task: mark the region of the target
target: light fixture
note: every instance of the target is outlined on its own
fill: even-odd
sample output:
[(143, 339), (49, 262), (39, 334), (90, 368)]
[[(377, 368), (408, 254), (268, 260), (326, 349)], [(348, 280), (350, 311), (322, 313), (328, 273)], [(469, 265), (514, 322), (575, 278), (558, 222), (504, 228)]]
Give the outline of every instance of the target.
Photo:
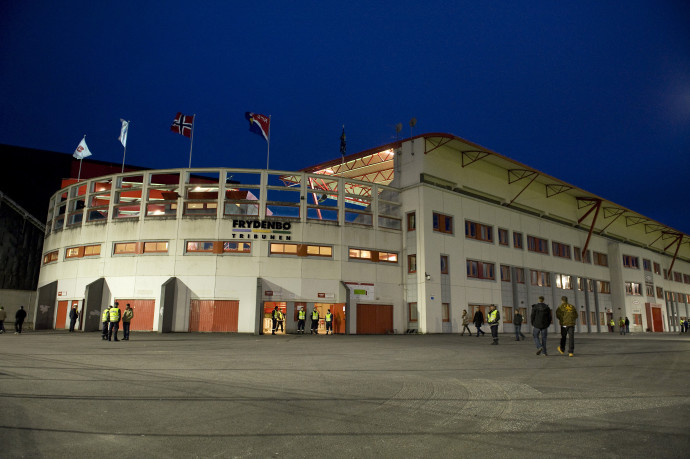
[(429, 274), (425, 272), (425, 279), (428, 281), (432, 280), (431, 279), (431, 278), (430, 274)]

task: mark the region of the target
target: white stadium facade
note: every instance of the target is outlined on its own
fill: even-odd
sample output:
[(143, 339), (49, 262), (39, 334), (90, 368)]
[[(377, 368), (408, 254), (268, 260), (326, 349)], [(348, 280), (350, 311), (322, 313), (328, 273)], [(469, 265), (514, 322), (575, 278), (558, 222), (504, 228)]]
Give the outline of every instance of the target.
[(518, 310), (527, 318), (540, 295), (555, 309), (563, 295), (579, 310), (578, 332), (607, 332), (608, 321), (629, 317), (631, 332), (678, 331), (679, 321), (690, 315), (690, 242), (688, 236), (626, 208), (451, 134), (424, 134), (299, 171), (224, 168), (144, 170), (67, 182), (50, 200), (34, 322), (36, 329), (66, 328), (68, 309), (75, 304), (82, 313), (81, 331), (98, 331), (102, 309), (115, 301), (135, 307), (132, 330), (167, 332), (234, 332), (260, 334), (271, 331), (270, 313), (277, 305), (286, 315), (286, 334), (297, 331), (297, 308), (317, 309), (322, 319), (329, 308), (335, 317), (334, 332), (347, 334), (458, 333), (462, 330), (462, 313), (497, 305), (502, 316), (501, 332), (513, 333), (512, 317)]

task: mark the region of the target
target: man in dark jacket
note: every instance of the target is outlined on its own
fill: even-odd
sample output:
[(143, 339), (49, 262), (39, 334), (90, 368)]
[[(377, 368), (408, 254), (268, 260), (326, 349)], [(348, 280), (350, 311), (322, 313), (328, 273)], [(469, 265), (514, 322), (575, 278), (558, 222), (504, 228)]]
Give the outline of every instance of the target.
[(79, 316), (76, 305), (74, 305), (70, 311), (70, 312), (69, 316), (70, 320), (69, 332), (74, 332), (76, 322)]
[(23, 306), (20, 306), (20, 309), (16, 312), (15, 317), (15, 334), (21, 334), (22, 332), (22, 326), (27, 314)]
[(544, 303), (544, 296), (539, 296), (539, 303), (532, 305), (531, 320), (531, 324), (533, 328), (533, 337), (537, 350), (536, 354), (547, 356), (547, 349), (546, 344), (547, 340), (548, 328), (552, 322), (552, 312), (549, 306)]
[(475, 313), (473, 318), (473, 322), (475, 326), (477, 329), (477, 337), (479, 337), (480, 333), (483, 335), (486, 333), (481, 330), (481, 326), (484, 322), (484, 318), (483, 314), (479, 308)]

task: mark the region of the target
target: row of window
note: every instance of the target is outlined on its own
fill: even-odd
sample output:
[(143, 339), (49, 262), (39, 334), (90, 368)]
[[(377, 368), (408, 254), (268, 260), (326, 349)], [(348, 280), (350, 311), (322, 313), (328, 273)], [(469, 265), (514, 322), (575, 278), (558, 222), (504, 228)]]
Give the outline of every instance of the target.
[[(185, 247), (187, 253), (208, 253), (212, 254), (235, 253), (251, 253), (251, 242), (221, 241), (187, 241)], [(306, 257), (332, 257), (333, 247), (321, 245), (285, 243), (271, 243), (269, 247), (269, 253), (273, 255), (301, 256)], [(169, 246), (168, 241), (148, 241), (146, 242), (119, 242), (113, 244), (113, 255), (153, 253), (167, 253)], [(398, 253), (392, 252), (354, 248), (350, 248), (348, 255), (350, 260), (358, 260), (397, 264), (398, 260)], [(65, 258), (74, 258), (101, 255), (101, 244), (66, 248)], [(55, 262), (59, 259), (59, 251), (55, 250), (45, 254), (43, 260), (44, 264)]]

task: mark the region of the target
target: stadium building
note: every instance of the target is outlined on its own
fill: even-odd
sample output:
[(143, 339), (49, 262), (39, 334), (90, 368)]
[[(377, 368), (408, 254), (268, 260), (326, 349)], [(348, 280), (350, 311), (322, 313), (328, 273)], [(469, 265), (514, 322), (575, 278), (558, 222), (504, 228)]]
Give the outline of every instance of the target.
[(97, 331), (103, 307), (116, 301), (134, 306), (133, 330), (168, 332), (235, 332), (261, 334), (271, 331), (270, 313), (276, 306), (286, 314), (286, 333), (296, 332), (298, 308), (317, 309), (322, 320), (328, 309), (335, 315), (335, 333), (358, 334), (411, 333), (459, 333), (462, 329), (461, 315), (496, 304), (502, 316), (502, 332), (513, 332), (512, 318), (517, 310), (527, 317), (540, 295), (555, 309), (563, 295), (579, 310), (578, 332), (607, 332), (608, 320), (629, 317), (632, 332), (678, 331), (679, 320), (689, 316), (690, 252), (688, 236), (626, 208), (454, 135), (433, 133), (413, 137), (298, 171), (219, 168), (132, 171), (65, 183), (50, 199), (34, 321), (37, 329), (67, 328), (67, 312), (74, 303), (83, 314), (82, 331)]

